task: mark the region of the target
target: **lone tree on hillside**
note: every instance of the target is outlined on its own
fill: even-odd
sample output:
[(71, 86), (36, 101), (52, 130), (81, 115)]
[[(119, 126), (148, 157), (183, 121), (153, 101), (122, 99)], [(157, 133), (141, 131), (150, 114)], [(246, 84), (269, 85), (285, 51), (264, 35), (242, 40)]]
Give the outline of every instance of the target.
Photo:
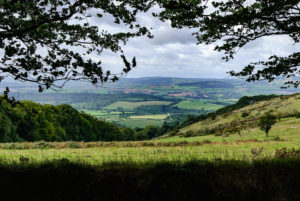
[[(0, 0), (0, 81), (7, 77), (11, 77), (16, 80), (37, 83), (39, 86), (39, 91), (50, 88), (59, 88), (63, 87), (66, 81), (83, 79), (95, 84), (118, 80), (118, 77), (126, 73), (136, 66), (136, 61), (134, 57), (131, 62), (127, 60), (120, 46), (126, 43), (129, 38), (145, 35), (152, 37), (148, 29), (137, 23), (136, 15), (140, 12), (145, 12), (151, 7), (151, 3), (147, 3), (137, 0), (54, 0)], [(114, 53), (119, 54), (124, 63), (123, 71), (114, 75), (110, 70), (104, 70), (100, 55), (104, 51), (110, 51)], [(120, 24), (125, 31), (120, 33), (113, 33), (101, 28), (92, 23), (95, 22), (105, 22), (103, 18), (105, 14), (109, 14), (116, 24)]]
[[(160, 7), (164, 9), (162, 12), (155, 14), (162, 20), (171, 20), (172, 27), (180, 28), (184, 27), (193, 28), (197, 28), (200, 30), (194, 33), (199, 43), (204, 44), (215, 44), (215, 50), (226, 53), (223, 58), (227, 61), (233, 58), (236, 50), (244, 46), (250, 42), (263, 37), (279, 35), (284, 35), (288, 36), (297, 44), (300, 40), (300, 0), (255, 0), (251, 1), (247, 0), (169, 0), (167, 1), (159, 1)], [(248, 65), (240, 72), (230, 71), (231, 76), (245, 77), (248, 82), (265, 79), (271, 82), (278, 76), (289, 77), (300, 75), (299, 66), (300, 68), (300, 51), (296, 52), (286, 57), (282, 57), (275, 55), (270, 57), (268, 61), (259, 61)], [(300, 83), (299, 81), (287, 81), (284, 86), (287, 87), (293, 86), (297, 88)]]
[(268, 134), (273, 125), (276, 123), (276, 117), (270, 113), (267, 113), (261, 117), (259, 121), (259, 125), (260, 129), (266, 133), (266, 137), (268, 137)]

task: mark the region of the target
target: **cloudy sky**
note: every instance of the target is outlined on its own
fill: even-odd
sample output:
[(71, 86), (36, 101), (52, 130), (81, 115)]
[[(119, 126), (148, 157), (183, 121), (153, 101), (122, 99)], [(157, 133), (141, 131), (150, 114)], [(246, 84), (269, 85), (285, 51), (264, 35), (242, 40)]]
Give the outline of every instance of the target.
[[(299, 45), (295, 46), (292, 40), (288, 37), (284, 36), (268, 37), (257, 40), (248, 44), (237, 52), (235, 59), (229, 62), (221, 61), (222, 53), (214, 52), (214, 45), (196, 45), (196, 41), (192, 34), (196, 30), (182, 29), (180, 30), (171, 28), (168, 22), (162, 22), (148, 14), (143, 14), (138, 17), (140, 24), (149, 26), (153, 28), (152, 32), (155, 39), (149, 39), (146, 37), (137, 38), (130, 40), (124, 48), (125, 55), (130, 58), (136, 56), (138, 63), (138, 67), (132, 70), (126, 77), (171, 76), (173, 77), (226, 78), (230, 77), (226, 72), (234, 69), (237, 70), (251, 62), (261, 60), (265, 60), (275, 54), (285, 56), (299, 48)], [(117, 55), (109, 53), (104, 53), (102, 57), (103, 64), (114, 72), (120, 72), (121, 61)], [(92, 23), (102, 28), (112, 32), (118, 32), (124, 30), (124, 27), (113, 23), (113, 19), (107, 15), (103, 20)]]

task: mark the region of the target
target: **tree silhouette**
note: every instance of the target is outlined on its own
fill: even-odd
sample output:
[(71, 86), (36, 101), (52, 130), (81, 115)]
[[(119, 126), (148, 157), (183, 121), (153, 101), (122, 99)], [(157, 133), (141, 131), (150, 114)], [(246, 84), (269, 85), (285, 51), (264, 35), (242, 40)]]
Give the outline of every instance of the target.
[[(224, 52), (225, 56), (222, 58), (227, 61), (232, 59), (237, 50), (250, 42), (258, 39), (264, 37), (279, 35), (284, 35), (288, 36), (297, 44), (300, 40), (300, 0), (257, 0), (252, 1), (244, 0), (191, 0), (171, 0), (169, 1), (159, 1), (160, 7), (164, 9), (162, 12), (155, 14), (162, 20), (171, 20), (172, 27), (181, 28), (185, 27), (192, 28), (196, 28), (200, 30), (194, 33), (199, 43), (204, 44), (216, 44), (214, 50)], [(233, 71), (229, 72), (231, 76), (244, 77), (248, 82), (265, 79), (271, 82), (278, 76), (281, 76), (289, 78), (300, 74), (299, 68), (300, 64), (300, 52), (296, 52), (286, 57), (282, 57), (275, 55), (270, 57), (268, 61), (260, 61), (249, 64), (242, 71), (238, 72)], [(292, 86), (297, 87), (300, 83), (299, 81), (287, 81), (283, 87), (288, 87)]]
[[(118, 77), (129, 72), (137, 64), (134, 57), (131, 62), (127, 60), (122, 50), (121, 45), (126, 43), (129, 38), (145, 35), (152, 37), (148, 29), (137, 23), (136, 15), (140, 12), (146, 12), (151, 6), (151, 4), (136, 0), (128, 1), (92, 0), (0, 0), (0, 81), (7, 77), (11, 77), (16, 80), (37, 83), (39, 86), (39, 91), (50, 88), (59, 88), (63, 87), (66, 81), (83, 79), (95, 84), (118, 80)], [(102, 64), (100, 55), (106, 50), (119, 54), (124, 63), (124, 67), (121, 73), (114, 74), (109, 70), (104, 70)], [(105, 13), (112, 16), (115, 23), (127, 27), (128, 31), (117, 33), (111, 33), (105, 29), (101, 30), (98, 26), (91, 24), (92, 20), (101, 22)], [(88, 55), (93, 55), (93, 59)]]

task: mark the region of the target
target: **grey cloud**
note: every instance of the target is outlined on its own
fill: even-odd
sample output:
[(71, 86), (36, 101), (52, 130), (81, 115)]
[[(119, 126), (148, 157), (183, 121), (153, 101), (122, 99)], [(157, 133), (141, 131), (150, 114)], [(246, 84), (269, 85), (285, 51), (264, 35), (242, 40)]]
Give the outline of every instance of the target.
[(161, 45), (169, 43), (178, 43), (187, 44), (191, 43), (195, 44), (196, 43), (196, 39), (192, 36), (192, 31), (190, 30), (185, 29), (183, 30), (179, 30), (168, 28), (170, 27), (163, 26), (162, 28), (155, 32), (154, 40), (153, 38), (152, 43), (156, 45)]
[[(124, 53), (129, 60), (135, 56), (139, 65), (129, 73), (128, 77), (166, 76), (187, 77), (228, 78), (227, 72), (231, 70), (240, 70), (246, 65), (252, 62), (266, 59), (273, 54), (286, 55), (298, 49), (299, 51), (299, 45), (293, 46), (292, 42), (287, 37), (263, 38), (250, 43), (238, 50), (234, 60), (227, 62), (221, 61), (222, 53), (213, 51), (214, 45), (196, 45), (196, 41), (192, 34), (194, 30), (186, 29), (177, 30), (171, 28), (168, 22), (162, 22), (152, 17), (150, 13), (138, 15), (139, 22), (143, 25), (146, 25), (153, 28), (154, 39), (150, 39), (146, 37), (141, 37), (132, 39), (123, 47)], [(95, 59), (100, 58), (105, 69), (110, 70), (114, 73), (120, 73), (123, 67), (123, 63), (118, 54), (106, 51), (101, 55), (89, 55)], [(92, 19), (91, 24), (114, 33), (116, 32), (127, 31), (126, 26), (113, 23), (113, 18), (107, 15), (100, 20)]]

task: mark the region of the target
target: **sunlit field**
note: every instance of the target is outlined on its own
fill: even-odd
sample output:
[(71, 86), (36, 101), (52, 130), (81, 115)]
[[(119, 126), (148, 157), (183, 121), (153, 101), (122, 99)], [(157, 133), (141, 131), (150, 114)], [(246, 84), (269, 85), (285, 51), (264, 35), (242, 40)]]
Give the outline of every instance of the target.
[[(240, 135), (236, 134), (227, 136), (216, 136), (212, 135), (186, 138), (176, 136), (174, 137), (158, 139), (147, 141), (117, 142), (60, 142), (10, 143), (4, 143), (0, 144), (0, 161), (8, 164), (21, 163), (41, 163), (63, 159), (72, 162), (93, 165), (100, 165), (104, 163), (130, 163), (141, 164), (165, 162), (183, 163), (198, 160), (206, 160), (210, 161), (221, 160), (238, 160), (251, 161), (258, 159), (266, 158), (270, 159), (275, 157), (277, 151), (284, 148), (296, 150), (300, 148), (300, 133), (297, 128), (289, 129), (285, 132), (279, 133), (281, 126), (289, 124), (283, 123), (276, 126), (267, 139), (263, 133), (257, 129), (253, 129), (248, 132), (244, 132)], [(256, 150), (262, 150), (259, 154), (252, 153)]]

